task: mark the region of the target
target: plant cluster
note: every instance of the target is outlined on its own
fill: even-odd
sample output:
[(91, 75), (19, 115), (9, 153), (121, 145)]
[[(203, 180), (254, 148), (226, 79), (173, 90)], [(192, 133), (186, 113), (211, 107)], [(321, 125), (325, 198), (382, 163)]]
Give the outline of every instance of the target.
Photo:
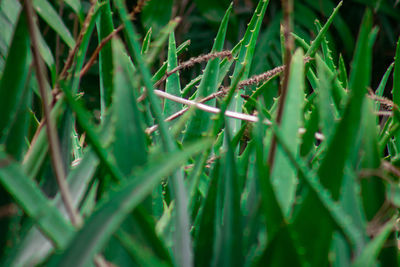
[[(177, 40), (187, 35), (179, 34), (181, 18), (171, 18), (171, 14), (179, 14), (191, 1), (175, 2), (171, 0), (138, 0), (131, 9), (130, 1), (116, 0), (89, 1), (66, 0), (58, 4), (48, 0), (23, 1), (1, 0), (0, 19), (5, 23), (0, 35), (0, 245), (0, 265), (9, 266), (219, 266), (399, 266), (398, 235), (400, 198), (400, 39), (395, 29), (391, 33), (396, 50), (377, 87), (373, 87), (374, 47), (380, 30), (374, 26), (374, 18), (386, 18), (379, 10), (389, 17), (399, 19), (385, 0), (365, 9), (356, 39), (347, 28), (341, 15), (342, 2), (324, 1), (325, 23), (315, 22), (316, 27), (298, 23), (310, 20), (305, 8), (310, 1), (282, 0), (282, 12), (264, 25), (269, 5), (276, 9), (277, 3), (267, 0), (259, 0), (243, 32), (229, 30), (243, 25), (234, 4), (226, 5), (211, 51), (185, 60), (177, 60), (192, 48), (189, 39), (177, 46)], [(199, 13), (215, 24), (221, 2), (215, 1), (194, 1)], [(331, 26), (338, 28), (347, 54), (343, 57), (332, 38)], [(57, 37), (54, 43), (45, 36), (49, 30)], [(75, 23), (69, 23), (67, 17), (75, 17)], [(292, 18), (299, 8), (303, 13)]]

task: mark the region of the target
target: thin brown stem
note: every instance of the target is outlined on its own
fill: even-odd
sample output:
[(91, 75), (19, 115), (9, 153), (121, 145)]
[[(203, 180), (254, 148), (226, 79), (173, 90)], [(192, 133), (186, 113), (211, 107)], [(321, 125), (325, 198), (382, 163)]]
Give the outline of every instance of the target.
[[(122, 24), (102, 40), (99, 44), (96, 49), (93, 53), (88, 61), (82, 69), (80, 73), (80, 77), (84, 76), (91, 67), (95, 62), (100, 52), (105, 45), (114, 37), (121, 31), (124, 29), (124, 25)], [(138, 13), (139, 14), (140, 13), (145, 5), (149, 0), (140, 0), (137, 4), (134, 9), (130, 14), (131, 20), (135, 20)]]
[(4, 218), (5, 217), (10, 217), (18, 213), (18, 207), (13, 203), (12, 203), (0, 207), (0, 219)]
[(392, 173), (396, 176), (400, 178), (400, 170), (389, 162), (388, 161), (384, 161), (383, 160), (382, 165), (384, 168), (386, 170)]
[(100, 52), (105, 45), (115, 36), (124, 28), (124, 25), (121, 25), (103, 39), (102, 40), (93, 53), (88, 61), (82, 69), (80, 73), (80, 77), (84, 76), (91, 67), (95, 62)]
[(38, 83), (39, 91), (41, 96), (44, 113), (44, 117), (47, 125), (46, 130), (49, 143), (49, 148), (51, 156), (51, 161), (60, 190), (60, 192), (63, 202), (71, 221), (75, 226), (79, 226), (81, 223), (81, 219), (79, 213), (74, 207), (71, 195), (66, 181), (65, 172), (61, 155), (60, 145), (55, 125), (51, 119), (50, 112), (51, 109), (49, 104), (48, 97), (45, 87), (45, 70), (40, 55), (38, 45), (38, 41), (34, 16), (35, 16), (31, 0), (27, 0), (25, 3), (25, 9), (28, 21), (28, 25), (32, 46), (33, 59), (36, 70), (36, 76)]
[[(283, 83), (281, 89), (278, 108), (277, 113), (276, 122), (279, 126), (281, 124), (285, 103), (287, 92), (288, 85), (290, 74), (291, 54), (294, 47), (294, 40), (292, 35), (290, 34), (292, 30), (292, 20), (291, 15), (293, 11), (293, 0), (281, 0), (284, 16), (284, 27), (285, 47), (284, 64), (286, 67), (284, 71), (283, 78)], [(274, 134), (271, 143), (271, 147), (269, 151), (268, 162), (271, 171), (274, 163), (275, 158), (276, 144), (276, 138)]]
[(59, 76), (59, 79), (62, 80), (66, 78), (68, 70), (69, 70), (72, 65), (73, 61), (74, 58), (82, 42), (84, 34), (85, 34), (87, 30), (91, 20), (94, 13), (95, 5), (95, 3), (93, 3), (90, 8), (88, 14), (85, 19), (82, 28), (78, 37), (75, 44), (74, 48), (70, 51), (65, 64)]

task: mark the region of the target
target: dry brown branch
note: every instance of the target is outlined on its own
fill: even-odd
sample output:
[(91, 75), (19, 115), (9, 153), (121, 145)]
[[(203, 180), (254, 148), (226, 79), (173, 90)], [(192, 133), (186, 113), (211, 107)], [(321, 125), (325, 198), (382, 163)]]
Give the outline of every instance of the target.
[(389, 162), (387, 161), (383, 161), (382, 164), (383, 168), (388, 171), (392, 173), (399, 178), (400, 178), (400, 170)]

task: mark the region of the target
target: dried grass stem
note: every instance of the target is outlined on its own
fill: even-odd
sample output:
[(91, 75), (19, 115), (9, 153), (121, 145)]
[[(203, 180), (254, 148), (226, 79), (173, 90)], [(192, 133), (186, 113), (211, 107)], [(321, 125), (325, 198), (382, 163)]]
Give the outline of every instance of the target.
[(228, 58), (230, 61), (232, 58), (232, 52), (227, 50), (226, 50), (219, 52), (215, 52), (191, 58), (187, 61), (181, 63), (175, 68), (170, 71), (165, 73), (165, 74), (159, 81), (154, 84), (155, 87), (157, 87), (162, 83), (170, 76), (175, 73), (181, 70), (189, 68), (195, 65), (203, 62), (207, 62), (213, 59), (218, 58)]

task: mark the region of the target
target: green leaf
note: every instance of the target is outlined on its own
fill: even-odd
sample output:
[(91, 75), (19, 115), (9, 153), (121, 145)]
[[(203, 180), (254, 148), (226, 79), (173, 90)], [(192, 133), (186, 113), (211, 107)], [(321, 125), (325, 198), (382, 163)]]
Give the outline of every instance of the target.
[(397, 43), (396, 55), (395, 57), (393, 77), (393, 88), (392, 92), (393, 96), (393, 102), (398, 106), (400, 106), (400, 36)]
[(327, 21), (319, 32), (317, 36), (312, 43), (310, 47), (307, 51), (305, 55), (306, 56), (308, 56), (313, 57), (319, 47), (324, 40), (326, 34), (335, 17), (343, 3), (343, 1), (341, 1), (336, 7), (333, 11), (331, 15), (328, 19)]
[[(137, 67), (144, 85), (146, 88), (147, 98), (150, 104), (151, 110), (157, 124), (158, 124), (165, 151), (171, 153), (177, 150), (177, 146), (168, 130), (161, 111), (160, 102), (153, 91), (153, 85), (151, 79), (150, 72), (140, 52), (140, 47), (137, 41), (135, 30), (129, 16), (126, 8), (121, 0), (115, 0), (114, 2), (121, 18), (125, 26), (124, 30), (127, 36), (127, 45)], [(187, 266), (191, 266), (192, 264), (191, 238), (189, 232), (190, 228), (189, 223), (189, 217), (187, 213), (187, 205), (186, 194), (183, 179), (183, 174), (182, 169), (174, 173), (172, 177), (172, 193), (175, 197), (177, 205), (176, 222), (176, 227), (181, 230), (175, 232), (174, 253), (175, 259), (180, 265)], [(172, 26), (171, 31), (174, 30)]]
[[(333, 60), (332, 55), (332, 51), (330, 50), (328, 41), (325, 35), (321, 44), (324, 57), (324, 60), (328, 66), (331, 71), (335, 71), (336, 67)], [(316, 19), (315, 23), (317, 27), (318, 31), (321, 31), (322, 27), (319, 21), (317, 20)]]
[(231, 266), (233, 265), (242, 266), (244, 254), (242, 246), (242, 235), (236, 233), (242, 233), (240, 202), (240, 194), (241, 194), (238, 180), (240, 178), (238, 174), (232, 145), (228, 132), (224, 134), (225, 141), (228, 145), (228, 150), (225, 155), (222, 167), (219, 174), (221, 177), (219, 182), (218, 207), (216, 221), (217, 226), (216, 241), (216, 246), (214, 249), (214, 264), (217, 266)]
[[(372, 101), (368, 101), (366, 106), (364, 108), (364, 116), (361, 129), (362, 139), (362, 150), (363, 152), (361, 160), (361, 167), (366, 170), (372, 170), (379, 169), (381, 162), (381, 157), (377, 138), (378, 134), (376, 125), (377, 119), (373, 111)], [(367, 177), (363, 177), (360, 182), (362, 202), (364, 209), (366, 220), (371, 221), (380, 209), (386, 200), (385, 193), (385, 185), (381, 177), (378, 177), (374, 175), (368, 175)]]
[[(301, 178), (305, 182), (309, 189), (307, 197), (302, 204), (301, 208), (296, 215), (292, 223), (296, 232), (296, 238), (299, 242), (299, 246), (304, 246), (303, 234), (308, 233), (309, 235), (319, 230), (320, 238), (326, 238), (331, 236), (332, 232), (328, 233), (327, 229), (337, 227), (346, 237), (351, 243), (358, 247), (363, 244), (364, 240), (363, 233), (355, 224), (352, 219), (339, 203), (338, 205), (333, 198), (331, 193), (320, 183), (318, 178), (315, 175), (306, 165), (304, 161), (292, 153), (282, 138), (282, 134), (276, 125), (272, 124), (271, 127), (275, 135), (277, 142), (281, 145), (291, 162), (296, 168)], [(318, 246), (322, 247), (327, 245), (327, 243), (322, 242), (318, 239)], [(312, 219), (315, 214), (320, 214), (319, 221)], [(306, 201), (311, 199), (314, 201), (312, 208)], [(309, 209), (306, 213), (304, 207), (308, 207)], [(326, 261), (326, 257), (321, 260)], [(314, 244), (317, 240), (313, 240)], [(310, 262), (310, 258), (306, 259)], [(311, 258), (314, 262), (315, 259)]]
[[(111, 97), (113, 93), (113, 74), (114, 70), (112, 48), (112, 42), (107, 42), (101, 50), (99, 54), (100, 92), (100, 105), (101, 119), (103, 119), (105, 115), (106, 110), (111, 104)], [(112, 18), (112, 13), (109, 0), (104, 0), (106, 2), (100, 12), (101, 12), (100, 17), (97, 23), (98, 37), (100, 42), (110, 34), (111, 34), (114, 29)]]
[[(349, 87), (350, 89), (350, 95), (341, 121), (337, 124), (336, 129), (326, 151), (318, 170), (318, 175), (321, 184), (332, 196), (333, 201), (338, 199), (342, 183), (344, 168), (349, 156), (352, 146), (356, 139), (359, 127), (356, 122), (360, 123), (362, 111), (362, 106), (365, 95), (370, 79), (370, 70), (372, 46), (371, 48), (368, 41), (372, 23), (371, 14), (368, 10), (362, 25), (355, 55)], [(318, 226), (310, 222), (312, 214), (318, 211), (323, 212), (317, 205), (316, 194), (308, 194), (305, 198), (294, 222), (295, 227), (298, 228), (299, 238), (306, 251), (305, 255), (313, 265), (323, 265), (327, 262), (327, 258), (333, 227), (327, 216), (323, 215), (318, 223)], [(311, 233), (318, 236), (318, 242), (309, 239)]]
[(300, 150), (300, 154), (302, 157), (305, 156), (313, 150), (315, 141), (315, 133), (318, 131), (319, 127), (319, 119), (320, 121), (318, 107), (314, 106), (312, 107), (311, 113), (308, 120), (306, 120), (305, 125), (306, 132), (304, 134), (302, 138), (302, 142)]
[(195, 229), (194, 247), (195, 257), (196, 266), (210, 266), (212, 261), (211, 255), (213, 254), (213, 247), (209, 245), (215, 243), (216, 227), (216, 217), (217, 201), (218, 187), (220, 176), (220, 163), (218, 159), (214, 165), (211, 176), (211, 181), (209, 182), (207, 194), (203, 200), (197, 216), (198, 216), (198, 224)]
[[(393, 62), (388, 68), (385, 73), (381, 80), (381, 81), (378, 87), (375, 92), (376, 95), (380, 97), (382, 97), (387, 83), (389, 77), (392, 70), (393, 70), (394, 64)], [(380, 103), (378, 100), (375, 106), (376, 111), (379, 111), (380, 109)]]
[[(281, 51), (278, 52), (276, 48), (280, 46), (279, 41), (279, 34), (281, 19), (281, 14), (277, 13), (268, 23), (268, 27), (262, 30), (260, 34), (259, 41), (256, 47), (255, 54), (258, 56), (253, 58), (252, 66), (251, 71), (254, 74), (261, 73), (274, 67), (282, 64), (281, 59), (279, 59), (279, 63), (275, 63), (278, 65), (271, 64), (272, 58), (273, 57), (264, 52), (269, 50), (271, 54), (277, 54)], [(279, 55), (275, 57), (280, 57)]]
[[(248, 78), (249, 73), (255, 50), (256, 43), (257, 41), (261, 26), (267, 7), (269, 3), (269, 0), (260, 0), (255, 11), (247, 28), (244, 36), (242, 40), (242, 44), (237, 61), (238, 63), (236, 64), (232, 79), (234, 79), (238, 75), (242, 65), (246, 65), (246, 69), (242, 78), (244, 80)], [(235, 96), (236, 101), (232, 102), (229, 109), (238, 112), (242, 112), (242, 108), (243, 100), (240, 96), (241, 92), (238, 92)], [(229, 121), (232, 123), (232, 133), (236, 134), (240, 128), (241, 121), (238, 121), (230, 119)]]
[[(343, 45), (346, 51), (350, 53), (352, 53), (354, 49), (354, 38), (349, 26), (345, 20), (338, 14), (335, 19), (333, 23), (338, 33), (338, 36), (342, 39)], [(325, 17), (329, 16), (329, 13), (330, 15), (332, 9), (334, 9), (335, 5), (335, 1), (328, 1), (320, 2), (319, 5), (316, 5), (316, 2), (312, 0), (306, 0), (305, 2), (319, 13), (323, 13)]]
[[(265, 219), (267, 230), (266, 237), (268, 241), (263, 253), (258, 260), (258, 267), (266, 264), (270, 266), (278, 265), (291, 266), (299, 266), (302, 260), (294, 237), (294, 232), (291, 226), (286, 220), (275, 190), (271, 181), (270, 172), (270, 168), (266, 163), (267, 161), (264, 155), (265, 142), (264, 142), (266, 127), (261, 123), (263, 116), (261, 111), (259, 116), (260, 120), (255, 127), (253, 134), (254, 134), (256, 157), (256, 163), (255, 172), (260, 188), (262, 203), (262, 209)], [(258, 104), (257, 106), (259, 110), (262, 106)], [(290, 253), (291, 257), (287, 257)]]
[(21, 12), (7, 57), (5, 66), (0, 83), (0, 139), (4, 137), (11, 126), (12, 120), (14, 118), (18, 108), (18, 104), (21, 100), (28, 75), (30, 52), (30, 41), (25, 13)]
[(18, 2), (11, 0), (4, 0), (0, 2), (0, 8), (2, 12), (13, 25), (17, 20), (18, 19), (21, 8), (21, 4)]
[[(175, 36), (173, 32), (169, 36), (168, 59), (168, 63), (167, 72), (169, 72), (178, 66), (176, 50)], [(174, 73), (168, 77), (166, 81), (166, 86), (165, 91), (170, 94), (177, 96), (181, 96), (181, 89), (179, 77), (179, 73)], [(164, 105), (164, 112), (165, 116), (169, 116), (177, 112), (182, 109), (182, 104), (166, 99)]]
[(318, 87), (316, 92), (317, 94), (317, 101), (319, 113), (321, 128), (326, 140), (330, 140), (331, 136), (334, 131), (335, 123), (337, 116), (336, 111), (333, 105), (334, 101), (332, 94), (332, 85), (335, 78), (332, 72), (330, 72), (327, 65), (323, 63), (321, 58), (317, 53), (316, 57), (317, 61), (318, 79)]
[(71, 7), (74, 12), (78, 15), (81, 22), (82, 22), (84, 18), (83, 19), (84, 14), (83, 14), (81, 5), (81, 1), (77, 0), (65, 0), (65, 3)]
[[(38, 173), (44, 161), (47, 154), (48, 146), (48, 141), (46, 133), (46, 125), (44, 125), (38, 135), (36, 139), (37, 140), (33, 140), (27, 153), (25, 154), (24, 159), (22, 166), (23, 169), (30, 179), (34, 179)], [(51, 117), (54, 122), (59, 118), (64, 111), (65, 107), (64, 99), (60, 98), (53, 108), (51, 112)]]
[(80, 73), (83, 66), (87, 50), (88, 50), (90, 40), (93, 32), (96, 25), (96, 22), (101, 10), (107, 7), (106, 5), (95, 2), (93, 12), (90, 20), (88, 23), (87, 28), (82, 37), (81, 43), (75, 56), (75, 69), (71, 69), (72, 76), (69, 82), (70, 82), (69, 86), (72, 93), (77, 93), (80, 81)]
[(49, 26), (60, 35), (61, 38), (68, 46), (71, 50), (75, 45), (75, 41), (72, 36), (68, 29), (64, 24), (63, 20), (59, 17), (58, 13), (54, 10), (53, 6), (46, 0), (33, 0), (33, 4), (36, 11)]
[(150, 65), (154, 63), (161, 50), (168, 39), (169, 35), (173, 32), (178, 25), (181, 19), (177, 18), (172, 20), (167, 24), (167, 25), (162, 28), (159, 34), (155, 40), (150, 46), (149, 51), (146, 56), (144, 61)]
[[(197, 193), (199, 190), (199, 185), (201, 181), (201, 177), (205, 175), (203, 171), (207, 163), (208, 158), (211, 152), (211, 149), (202, 154), (201, 159), (197, 159), (193, 170), (190, 175), (188, 180), (190, 181), (189, 187), (190, 207), (194, 207), (193, 206), (197, 199)], [(218, 134), (221, 130), (225, 121), (225, 112), (228, 106), (232, 99), (239, 82), (244, 72), (245, 66), (243, 66), (241, 71), (232, 84), (228, 94), (220, 105), (220, 112), (214, 122), (212, 127), (209, 131), (209, 135), (216, 138)], [(197, 254), (206, 253), (207, 249), (203, 247), (199, 249), (203, 252), (196, 251)], [(198, 217), (205, 223), (209, 223), (209, 219), (203, 219), (202, 217)], [(215, 144), (214, 147), (215, 150), (219, 149), (219, 146)], [(200, 241), (200, 243), (203, 243), (199, 246), (204, 246), (204, 240)], [(203, 201), (203, 205), (206, 205), (206, 201)], [(205, 214), (201, 216), (206, 216)], [(212, 204), (207, 204), (208, 205)]]
[(141, 266), (162, 266), (160, 267), (173, 266), (162, 261), (157, 257), (147, 248), (142, 246), (143, 244), (127, 233), (121, 230), (116, 233), (117, 238), (135, 261)]
[(126, 53), (122, 43), (119, 39), (113, 39), (113, 54), (115, 70), (114, 73), (114, 86), (115, 90), (113, 98), (113, 111), (112, 116), (115, 123), (115, 130), (114, 134), (115, 140), (113, 143), (113, 153), (119, 168), (125, 176), (129, 175), (135, 167), (142, 166), (147, 161), (146, 142), (144, 133), (143, 120), (138, 108), (133, 87), (134, 79), (132, 79), (133, 67), (130, 59)]
[(52, 52), (50, 48), (47, 44), (42, 35), (38, 30), (37, 32), (38, 40), (38, 44), (39, 52), (47, 66), (48, 66), (51, 73), (52, 82), (54, 83), (56, 79), (56, 74), (57, 76), (55, 62)]
[(224, 16), (225, 11), (230, 2), (229, 0), (214, 1), (212, 0), (194, 0), (195, 3), (197, 7), (205, 18), (211, 22), (217, 24), (221, 21)]
[[(150, 47), (152, 34), (152, 28), (150, 28), (147, 32), (143, 40), (142, 48), (141, 52), (142, 54), (146, 54), (148, 51)], [(176, 51), (176, 48), (175, 49)]]
[(76, 235), (65, 252), (61, 256), (53, 258), (48, 266), (86, 266), (92, 259), (94, 255), (100, 251), (128, 214), (152, 191), (153, 187), (159, 183), (163, 177), (167, 176), (180, 166), (186, 162), (188, 158), (208, 148), (212, 143), (208, 140), (202, 140), (188, 147), (183, 151), (164, 155), (158, 160), (147, 165), (141, 172), (136, 174), (133, 179), (129, 179), (108, 197), (103, 200), (99, 205), (97, 210), (87, 221), (83, 227)]
[[(302, 123), (302, 111), (304, 99), (304, 70), (303, 53), (301, 49), (298, 49), (295, 53), (293, 57), (291, 66), (287, 92), (287, 96), (285, 100), (281, 124), (282, 137), (291, 149), (291, 152), (296, 155), (299, 151), (300, 139), (297, 132)], [(287, 219), (290, 216), (295, 199), (295, 195), (297, 182), (295, 169), (287, 158), (284, 151), (278, 145), (274, 156), (275, 158), (273, 165), (271, 168), (271, 180), (275, 190), (279, 202), (282, 208), (282, 212)]]
[[(197, 91), (196, 98), (200, 99), (209, 95), (216, 92), (217, 88), (219, 69), (220, 60), (216, 58), (209, 61), (206, 67), (201, 81)], [(195, 114), (188, 124), (184, 139), (185, 142), (194, 140), (201, 135), (203, 131), (207, 129), (210, 121), (210, 116), (203, 111), (196, 110)], [(232, 5), (230, 5), (222, 21), (213, 46), (212, 52), (222, 51), (225, 40), (226, 33), (230, 14), (232, 10)], [(211, 100), (208, 105), (215, 105), (215, 100)]]
[(346, 67), (343, 59), (342, 55), (340, 55), (339, 60), (339, 78), (343, 86), (343, 88), (347, 88), (348, 84), (348, 79)]
[(151, 80), (151, 75), (145, 61), (140, 52), (141, 50), (139, 45), (136, 39), (136, 33), (133, 25), (130, 20), (130, 18), (122, 0), (113, 0), (116, 6), (120, 16), (125, 26), (124, 29), (127, 36), (127, 44), (128, 50), (131, 55), (138, 70), (142, 77), (144, 85), (147, 90), (147, 97), (150, 103), (151, 109), (156, 122), (159, 126), (160, 133), (163, 140), (163, 144), (166, 151), (171, 152), (175, 150), (176, 146), (167, 128), (162, 115), (159, 99), (155, 95), (153, 91), (153, 84)]
[(74, 228), (66, 220), (56, 208), (50, 204), (50, 200), (46, 198), (36, 184), (23, 173), (19, 164), (13, 162), (4, 152), (0, 152), (0, 182), (15, 200), (24, 212), (36, 222), (41, 231), (53, 241), (57, 247), (65, 247), (72, 237), (74, 233)]
[(147, 29), (152, 28), (155, 35), (158, 35), (161, 31), (162, 27), (168, 23), (171, 18), (173, 5), (173, 0), (164, 0), (162, 1), (150, 1), (145, 5), (141, 14), (141, 18), (143, 25), (145, 25)]
[[(28, 265), (33, 266), (42, 262), (54, 249), (54, 247), (50, 240), (41, 233), (37, 227), (32, 227), (22, 238), (22, 239), (4, 261), (4, 264), (8, 266), (26, 266)], [(95, 154), (91, 151), (87, 150), (83, 158), (80, 162), (78, 166), (73, 169), (69, 174), (67, 179), (74, 204), (76, 207), (81, 202), (94, 174), (99, 162)], [(68, 219), (67, 213), (64, 207), (60, 194), (58, 193), (53, 201), (52, 201), (59, 210), (63, 213), (64, 218)], [(66, 246), (69, 243), (65, 242)]]
[(392, 219), (384, 225), (377, 236), (374, 239), (369, 242), (362, 252), (355, 260), (352, 265), (353, 267), (357, 267), (374, 266), (377, 264), (377, 258), (385, 243), (385, 242), (389, 235), (392, 231), (395, 224), (395, 219)]
[(87, 111), (82, 105), (82, 104), (76, 101), (69, 90), (65, 87), (62, 83), (60, 86), (64, 93), (66, 101), (71, 109), (76, 115), (76, 119), (79, 125), (86, 133), (88, 141), (92, 146), (99, 158), (115, 180), (118, 181), (122, 181), (124, 176), (123, 175), (117, 166), (115, 166), (111, 160), (108, 155), (109, 154), (107, 150), (103, 148), (102, 143), (99, 136), (95, 131), (96, 127), (91, 123), (90, 116)]
[(343, 118), (337, 126), (336, 130), (323, 161), (319, 167), (318, 174), (321, 179), (322, 184), (326, 186), (332, 193), (335, 199), (337, 198), (341, 184), (337, 177), (342, 177), (342, 171), (351, 147), (357, 135), (358, 127), (355, 123), (360, 121), (363, 102), (365, 94), (371, 78), (371, 57), (372, 47), (368, 47), (368, 39), (371, 28), (371, 13), (367, 11), (362, 25), (359, 39), (357, 44), (357, 48), (352, 67), (352, 71), (349, 84), (350, 94), (346, 108), (343, 114)]
[[(164, 75), (167, 69), (167, 62), (164, 62), (162, 66), (159, 69), (153, 76), (152, 78), (152, 82), (155, 83), (161, 79)], [(178, 46), (177, 51), (177, 56), (178, 56), (183, 53), (187, 49), (191, 42), (190, 41), (190, 40), (185, 41), (185, 42)]]
[(27, 149), (26, 139), (25, 138), (28, 134), (29, 119), (30, 115), (29, 110), (31, 104), (32, 98), (32, 92), (28, 86), (30, 78), (29, 76), (26, 80), (27, 84), (24, 85), (23, 93), (20, 98), (19, 103), (17, 103), (17, 109), (14, 116), (9, 129), (7, 133), (2, 140), (5, 145), (6, 152), (18, 161), (22, 160), (24, 153)]

